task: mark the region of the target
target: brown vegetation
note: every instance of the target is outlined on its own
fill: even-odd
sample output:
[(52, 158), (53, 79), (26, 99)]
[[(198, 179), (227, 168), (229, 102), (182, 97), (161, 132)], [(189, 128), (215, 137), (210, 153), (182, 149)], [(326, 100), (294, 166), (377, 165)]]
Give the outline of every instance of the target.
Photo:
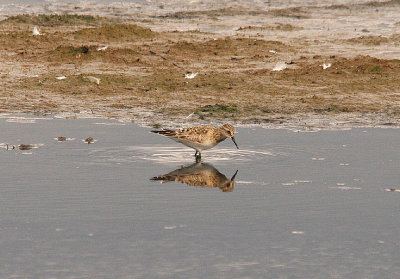
[[(308, 55), (309, 43), (303, 45), (286, 41), (270, 40), (260, 37), (255, 38), (236, 36), (214, 38), (212, 34), (197, 32), (158, 32), (133, 24), (109, 24), (111, 20), (98, 17), (49, 17), (45, 35), (34, 36), (31, 31), (23, 30), (22, 25), (43, 23), (48, 20), (41, 15), (36, 18), (32, 16), (15, 16), (3, 21), (5, 28), (0, 35), (0, 49), (4, 54), (2, 61), (15, 66), (17, 75), (10, 71), (2, 75), (4, 82), (0, 102), (0, 111), (49, 112), (76, 110), (108, 111), (113, 115), (118, 112), (135, 113), (139, 109), (145, 109), (165, 117), (184, 116), (194, 113), (193, 119), (228, 118), (237, 121), (245, 119), (268, 119), (275, 114), (288, 115), (299, 113), (337, 114), (344, 112), (386, 112), (395, 113), (399, 111), (400, 97), (397, 93), (400, 83), (400, 60), (378, 59), (366, 55), (349, 57), (334, 55)], [(377, 36), (365, 36), (346, 40), (346, 44), (380, 45), (395, 42), (399, 39), (394, 35), (389, 38)], [(292, 25), (279, 23), (260, 27), (245, 27), (240, 29), (264, 28), (268, 30), (289, 31), (300, 29)], [(275, 12), (275, 16), (287, 16), (304, 15), (301, 9), (287, 9)], [(60, 30), (55, 26), (81, 23), (79, 30)], [(288, 67), (281, 71), (271, 71), (274, 65), (282, 61), (286, 62)], [(189, 72), (198, 72), (194, 79), (184, 77)], [(323, 63), (332, 63), (331, 67), (323, 69)], [(60, 75), (66, 75), (64, 80), (55, 79)], [(99, 50), (98, 46), (109, 46), (104, 50)], [(39, 75), (32, 74), (31, 69), (36, 69)]]
[(79, 30), (74, 33), (74, 38), (78, 40), (93, 41), (100, 42), (129, 41), (134, 41), (138, 39), (151, 38), (155, 36), (155, 33), (149, 29), (133, 24), (115, 24), (113, 25), (105, 25), (100, 27), (92, 28), (87, 28)]
[(377, 45), (389, 43), (391, 40), (385, 37), (381, 36), (360, 36), (362, 37), (352, 38), (345, 41), (349, 43), (368, 45)]
[(104, 17), (88, 15), (78, 15), (74, 14), (70, 15), (68, 14), (60, 15), (54, 14), (44, 15), (46, 14), (32, 15), (25, 14), (21, 15), (11, 16), (10, 17), (0, 22), (1, 25), (12, 25), (21, 24), (34, 25), (46, 27), (67, 26), (86, 26), (84, 25), (93, 26), (98, 26), (98, 25), (115, 23), (116, 20)]
[(237, 30), (239, 31), (254, 30), (266, 30), (285, 31), (293, 31), (302, 30), (303, 28), (298, 26), (294, 26), (290, 24), (286, 24), (276, 23), (278, 24), (271, 25), (253, 26), (249, 26), (241, 27)]

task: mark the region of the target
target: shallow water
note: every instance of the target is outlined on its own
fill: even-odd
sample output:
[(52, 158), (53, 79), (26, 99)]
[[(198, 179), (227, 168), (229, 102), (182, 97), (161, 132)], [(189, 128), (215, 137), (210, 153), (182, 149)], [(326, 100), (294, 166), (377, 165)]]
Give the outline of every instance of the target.
[[(0, 212), (0, 278), (400, 278), (399, 193), (386, 189), (400, 188), (400, 134), (398, 129), (356, 129), (345, 131), (323, 131), (308, 133), (257, 128), (240, 128), (236, 137), (240, 150), (236, 150), (232, 142), (227, 140), (215, 148), (203, 153), (204, 166), (194, 166), (193, 151), (134, 124), (100, 119), (80, 119), (76, 120), (35, 118), (28, 119), (3, 116), (0, 120), (1, 163)], [(228, 181), (238, 171), (230, 191), (217, 187), (202, 188), (178, 182), (161, 183), (149, 179), (180, 169), (183, 165), (193, 175), (216, 175), (223, 181)], [(21, 144), (33, 144), (36, 148), (28, 150), (10, 149)], [(81, 140), (92, 136), (97, 142), (88, 145)], [(68, 140), (60, 142), (55, 139), (64, 135)]]

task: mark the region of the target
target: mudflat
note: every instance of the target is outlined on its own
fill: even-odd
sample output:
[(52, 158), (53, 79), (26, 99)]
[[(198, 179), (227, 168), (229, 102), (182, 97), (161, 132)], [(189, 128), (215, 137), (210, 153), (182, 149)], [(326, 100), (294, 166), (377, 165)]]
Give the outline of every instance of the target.
[[(168, 122), (183, 123), (235, 122), (245, 124), (261, 124), (274, 127), (291, 125), (313, 127), (362, 126), (398, 126), (400, 110), (400, 53), (398, 49), (400, 42), (400, 1), (378, 2), (360, 1), (334, 5), (330, 4), (287, 6), (272, 6), (256, 2), (253, 6), (245, 1), (190, 5), (179, 8), (176, 0), (173, 5), (160, 5), (145, 9), (147, 4), (135, 3), (135, 9), (128, 5), (116, 6), (56, 6), (60, 14), (2, 15), (0, 25), (0, 69), (1, 73), (0, 112), (16, 112), (63, 115), (67, 117), (77, 117), (88, 114), (96, 117), (121, 118), (157, 125)], [(34, 35), (33, 30), (36, 25), (38, 33)]]

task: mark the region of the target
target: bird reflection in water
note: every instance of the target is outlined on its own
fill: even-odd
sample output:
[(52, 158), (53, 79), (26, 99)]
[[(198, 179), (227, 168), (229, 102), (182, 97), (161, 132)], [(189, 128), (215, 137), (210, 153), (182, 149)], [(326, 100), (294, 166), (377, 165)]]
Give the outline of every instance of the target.
[(189, 186), (193, 186), (205, 188), (213, 188), (218, 187), (224, 192), (232, 192), (234, 188), (234, 179), (238, 172), (238, 169), (230, 180), (224, 175), (218, 171), (215, 167), (210, 164), (201, 162), (197, 162), (188, 166), (184, 166), (180, 168), (169, 173), (151, 178), (150, 180), (155, 181), (160, 181), (164, 183), (172, 181), (184, 183)]

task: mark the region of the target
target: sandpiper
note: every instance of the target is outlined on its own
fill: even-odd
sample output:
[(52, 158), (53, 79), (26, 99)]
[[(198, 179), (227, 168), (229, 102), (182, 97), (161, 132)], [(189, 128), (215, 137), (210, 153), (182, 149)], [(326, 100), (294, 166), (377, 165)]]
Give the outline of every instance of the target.
[(227, 138), (231, 138), (238, 150), (239, 149), (234, 138), (235, 131), (235, 127), (230, 124), (225, 124), (220, 127), (210, 126), (200, 126), (178, 129), (180, 130), (172, 130), (166, 129), (160, 130), (156, 130), (150, 131), (170, 138), (175, 141), (183, 144), (196, 150), (195, 155), (196, 160), (201, 159), (201, 151), (212, 148)]
[(232, 192), (234, 188), (234, 180), (238, 172), (238, 169), (230, 180), (223, 174), (218, 171), (215, 167), (210, 164), (199, 162), (178, 169), (163, 175), (153, 177), (149, 180), (155, 181), (168, 182), (172, 181), (184, 183), (190, 186), (194, 186), (204, 188), (213, 188), (218, 187), (224, 192)]

